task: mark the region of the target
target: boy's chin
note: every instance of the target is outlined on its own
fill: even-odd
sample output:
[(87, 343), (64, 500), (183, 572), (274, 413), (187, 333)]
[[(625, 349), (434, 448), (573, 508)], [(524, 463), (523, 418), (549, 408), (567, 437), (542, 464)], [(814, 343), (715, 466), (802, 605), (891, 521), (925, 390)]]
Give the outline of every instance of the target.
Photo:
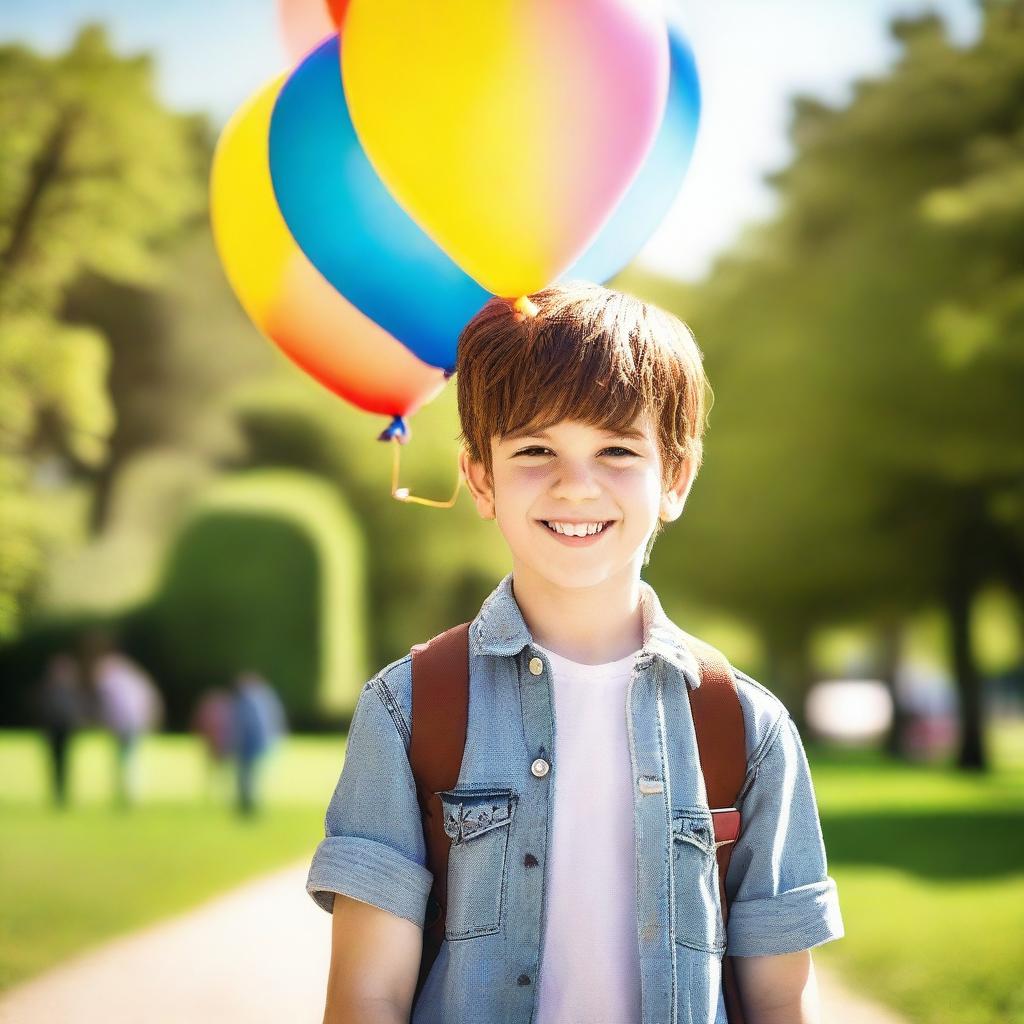
[(585, 549), (558, 545), (561, 549), (552, 553), (536, 546), (525, 550), (508, 545), (512, 556), (513, 574), (521, 579), (527, 576), (543, 581), (554, 588), (575, 589), (599, 586), (615, 578), (624, 579), (638, 573), (643, 563), (645, 548), (638, 549), (633, 556), (623, 560), (620, 553), (613, 559)]

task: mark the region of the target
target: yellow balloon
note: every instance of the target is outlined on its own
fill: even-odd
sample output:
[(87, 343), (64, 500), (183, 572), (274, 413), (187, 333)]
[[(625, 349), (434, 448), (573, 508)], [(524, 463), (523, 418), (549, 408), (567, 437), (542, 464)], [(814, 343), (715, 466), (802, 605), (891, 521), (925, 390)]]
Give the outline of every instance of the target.
[(288, 73), (282, 73), (258, 91), (234, 114), (220, 137), (211, 172), (211, 220), (221, 259), (236, 294), (253, 322), (263, 329), (273, 308), (287, 264), (294, 249), (294, 243), (273, 198), (266, 150), (271, 113)]
[(668, 88), (669, 62), (667, 26), (657, 3), (620, 0), (350, 0), (341, 42), (342, 79), (353, 125), (371, 163), (396, 200), (460, 267), (490, 292), (508, 297), (529, 294), (553, 282), (578, 259), (597, 235), (638, 172), (660, 126)]

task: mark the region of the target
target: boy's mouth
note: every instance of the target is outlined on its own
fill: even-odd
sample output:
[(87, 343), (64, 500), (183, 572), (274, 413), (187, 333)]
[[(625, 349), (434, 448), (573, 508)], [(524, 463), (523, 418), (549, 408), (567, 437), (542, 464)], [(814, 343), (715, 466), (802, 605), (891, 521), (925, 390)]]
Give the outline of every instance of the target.
[[(574, 533), (564, 533), (557, 531), (551, 521), (539, 520), (537, 522), (550, 534), (558, 540), (573, 546), (583, 546), (595, 542), (611, 528), (616, 521), (612, 520), (597, 523), (597, 528), (594, 532), (578, 535)], [(580, 524), (575, 524), (571, 526), (574, 531), (578, 529)], [(586, 524), (589, 528), (595, 524)], [(570, 528), (568, 523), (565, 528)]]

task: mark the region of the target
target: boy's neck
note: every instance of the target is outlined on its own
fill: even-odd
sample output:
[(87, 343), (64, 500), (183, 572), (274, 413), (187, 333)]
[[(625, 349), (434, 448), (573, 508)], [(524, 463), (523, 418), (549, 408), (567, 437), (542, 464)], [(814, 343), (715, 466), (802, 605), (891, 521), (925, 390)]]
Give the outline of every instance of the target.
[(584, 664), (603, 664), (619, 660), (641, 648), (644, 641), (642, 596), (639, 576), (612, 577), (593, 587), (562, 588), (526, 568), (516, 568), (513, 577), (513, 594), (534, 641), (541, 646), (570, 660)]

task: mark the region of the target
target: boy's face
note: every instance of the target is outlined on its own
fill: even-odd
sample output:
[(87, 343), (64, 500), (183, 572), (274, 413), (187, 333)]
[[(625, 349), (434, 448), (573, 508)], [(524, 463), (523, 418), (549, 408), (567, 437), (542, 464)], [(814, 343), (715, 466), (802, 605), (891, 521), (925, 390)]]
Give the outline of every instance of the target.
[[(481, 517), (495, 519), (513, 555), (514, 568), (535, 573), (554, 585), (568, 588), (595, 586), (613, 577), (638, 578), (648, 542), (658, 520), (673, 521), (681, 514), (694, 474), (692, 460), (685, 461), (670, 488), (664, 489), (657, 435), (652, 425), (640, 417), (630, 426), (639, 436), (617, 435), (573, 420), (563, 420), (543, 433), (492, 439), (493, 481), (488, 480), (482, 464), (471, 462), (463, 450), (459, 463)], [(582, 541), (560, 538), (544, 522), (569, 520), (606, 524), (600, 534)]]

